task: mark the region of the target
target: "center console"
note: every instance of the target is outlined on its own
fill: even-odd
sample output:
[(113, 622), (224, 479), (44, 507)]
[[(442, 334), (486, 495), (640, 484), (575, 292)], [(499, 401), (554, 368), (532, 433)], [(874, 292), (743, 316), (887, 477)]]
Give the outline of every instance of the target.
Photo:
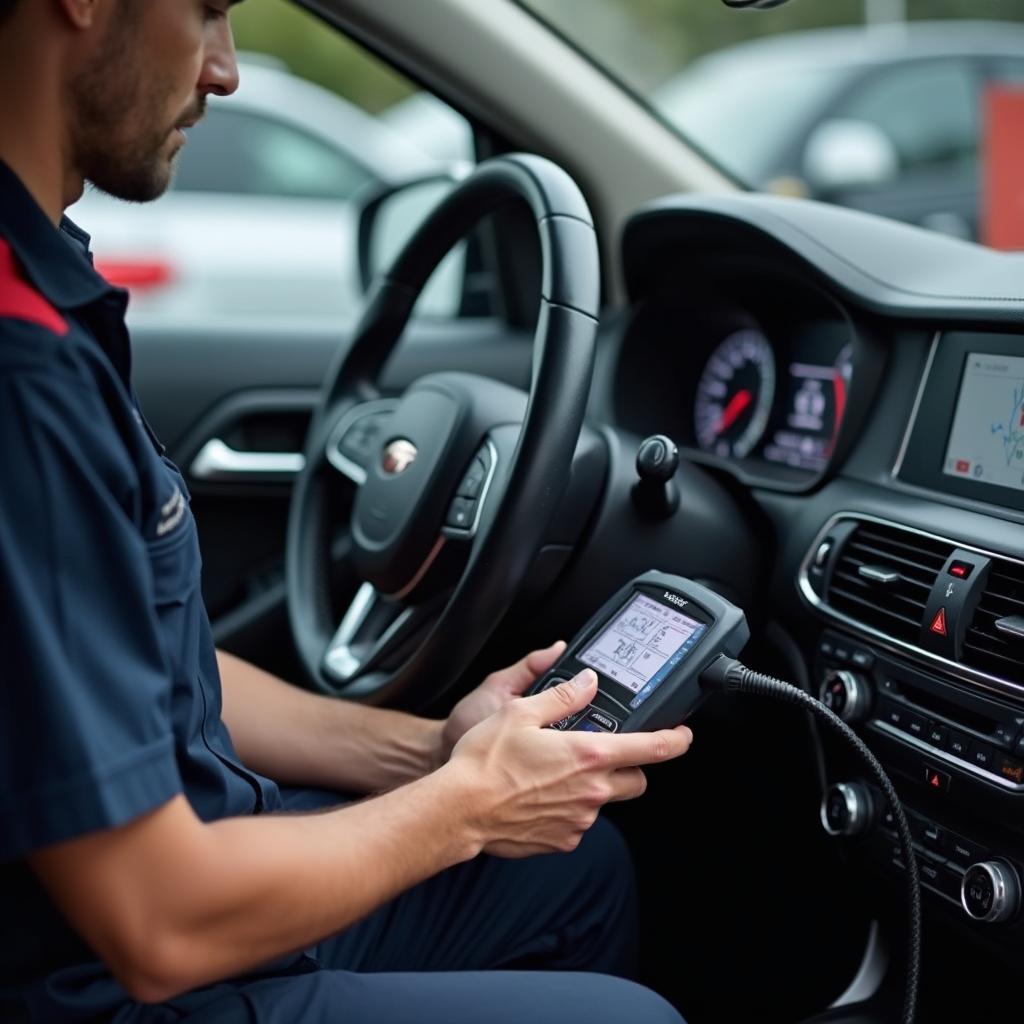
[[(804, 598), (826, 622), (815, 644), (814, 676), (817, 695), (861, 734), (891, 775), (909, 816), (926, 904), (959, 916), (965, 928), (998, 934), (998, 946), (1012, 959), (1024, 949), (1024, 915), (1021, 904), (1024, 875), (1024, 562), (865, 514), (845, 513), (830, 518), (815, 539), (800, 568), (799, 587)], [(880, 793), (863, 780), (863, 774), (837, 751), (829, 772), (836, 781), (824, 798), (820, 814), (826, 831), (849, 840), (852, 852), (873, 870), (894, 876), (905, 870), (891, 815)]]

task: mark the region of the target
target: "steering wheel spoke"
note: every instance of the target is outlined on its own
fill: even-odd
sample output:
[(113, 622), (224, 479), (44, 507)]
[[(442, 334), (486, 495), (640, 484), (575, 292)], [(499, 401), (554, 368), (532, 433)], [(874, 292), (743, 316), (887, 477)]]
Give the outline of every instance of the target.
[(386, 669), (408, 643), (432, 620), (441, 602), (436, 600), (415, 606), (406, 606), (381, 596), (370, 583), (362, 583), (324, 653), (323, 670), (328, 677), (351, 693), (358, 679)]

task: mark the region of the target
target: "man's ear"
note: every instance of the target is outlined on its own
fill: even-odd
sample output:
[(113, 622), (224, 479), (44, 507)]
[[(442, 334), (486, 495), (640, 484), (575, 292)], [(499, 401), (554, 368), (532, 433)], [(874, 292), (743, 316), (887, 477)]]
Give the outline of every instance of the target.
[(55, 5), (71, 27), (81, 30), (88, 30), (94, 26), (100, 13), (100, 9), (104, 4), (106, 0), (54, 0)]

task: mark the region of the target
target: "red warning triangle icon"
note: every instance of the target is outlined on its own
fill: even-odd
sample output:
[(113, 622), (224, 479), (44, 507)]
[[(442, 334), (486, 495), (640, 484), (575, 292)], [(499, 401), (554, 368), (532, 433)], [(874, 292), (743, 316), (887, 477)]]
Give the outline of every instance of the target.
[(930, 631), (944, 637), (947, 636), (946, 614), (944, 607), (941, 606), (930, 627)]

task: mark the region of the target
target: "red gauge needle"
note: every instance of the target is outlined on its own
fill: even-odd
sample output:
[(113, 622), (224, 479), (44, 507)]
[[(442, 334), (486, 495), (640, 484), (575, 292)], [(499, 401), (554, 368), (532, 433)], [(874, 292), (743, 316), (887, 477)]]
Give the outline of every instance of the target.
[(723, 411), (716, 429), (716, 435), (720, 435), (733, 424), (752, 401), (752, 393), (746, 389), (741, 389), (730, 400)]

